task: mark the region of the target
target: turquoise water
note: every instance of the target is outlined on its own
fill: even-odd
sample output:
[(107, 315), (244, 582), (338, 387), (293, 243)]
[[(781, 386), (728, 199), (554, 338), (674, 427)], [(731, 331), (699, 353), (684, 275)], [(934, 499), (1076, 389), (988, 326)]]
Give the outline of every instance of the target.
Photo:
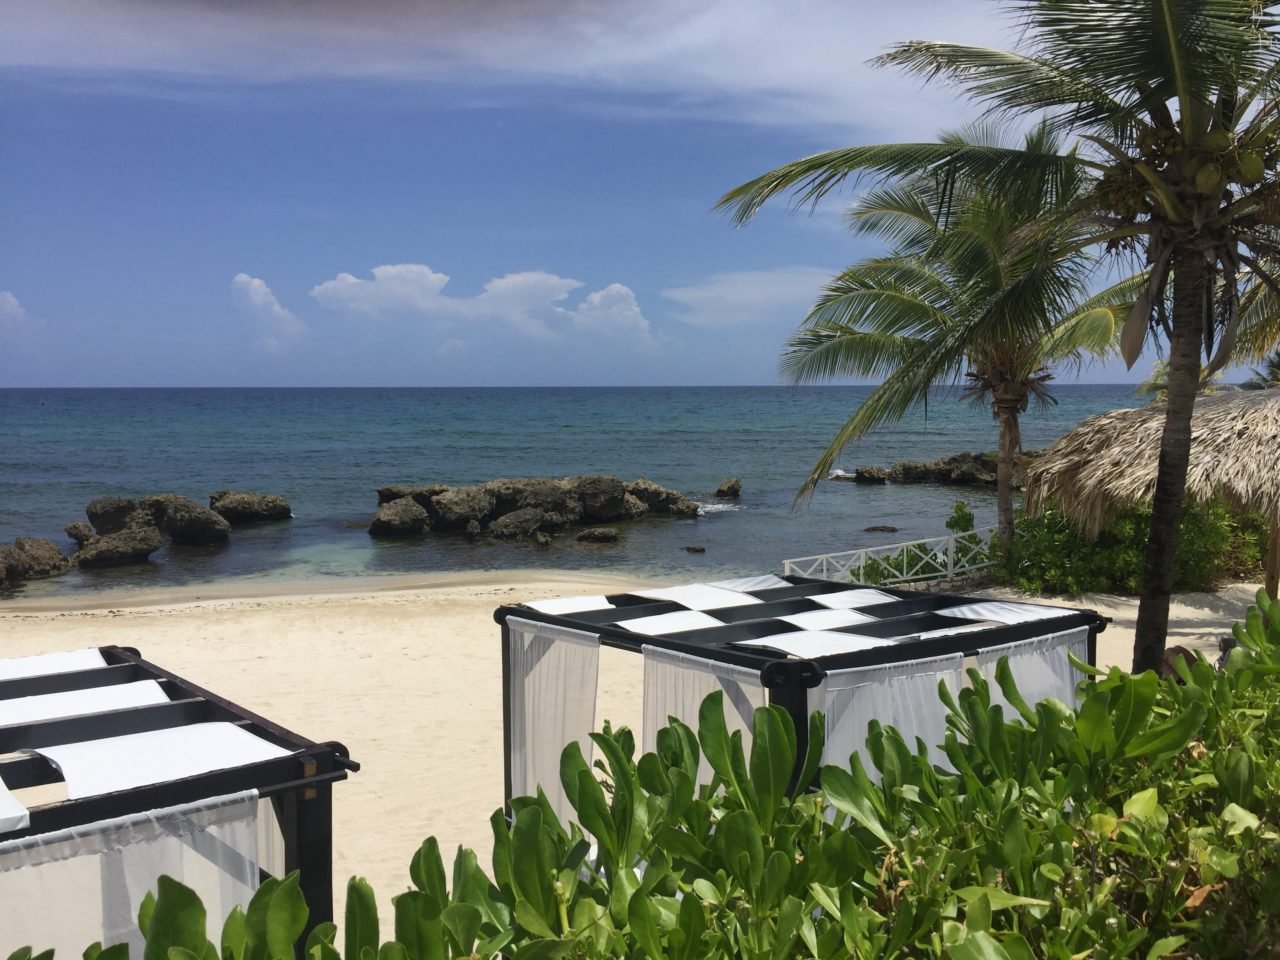
[[(506, 567), (586, 568), (693, 576), (714, 572), (776, 570), (785, 558), (938, 535), (956, 499), (968, 499), (982, 523), (995, 522), (990, 491), (825, 483), (806, 510), (792, 512), (792, 495), (829, 439), (871, 387), (745, 387), (733, 388), (292, 389), (0, 390), (0, 540), (20, 535), (46, 536), (71, 547), (61, 530), (94, 497), (173, 491), (204, 501), (214, 489), (233, 488), (282, 494), (292, 502), (295, 521), (234, 533), (232, 543), (215, 548), (165, 548), (144, 567), (78, 573), (21, 588), (26, 594), (75, 591), (104, 586), (146, 587), (240, 577), (297, 579)], [(690, 494), (708, 507), (705, 517), (635, 524), (618, 547), (585, 547), (563, 536), (550, 547), (434, 538), (415, 543), (372, 541), (364, 529), (376, 508), (375, 487), (396, 482), (470, 483), (496, 477), (596, 473), (642, 476)], [(927, 407), (849, 448), (840, 465), (846, 468), (995, 448), (996, 428), (988, 409), (958, 402), (954, 391), (939, 391)], [(1138, 403), (1131, 385), (1058, 387), (1059, 405), (1029, 411), (1023, 423), (1024, 446), (1046, 445), (1088, 415)], [(730, 474), (743, 477), (743, 496), (735, 505), (717, 504), (708, 494)], [(873, 523), (898, 526), (898, 533), (863, 533)], [(706, 546), (705, 554), (688, 554), (685, 545)]]

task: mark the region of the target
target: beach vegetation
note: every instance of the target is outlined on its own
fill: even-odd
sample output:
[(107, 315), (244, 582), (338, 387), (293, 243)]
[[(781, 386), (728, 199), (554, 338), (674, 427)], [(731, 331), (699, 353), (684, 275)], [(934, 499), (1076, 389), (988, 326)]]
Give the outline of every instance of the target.
[[(1059, 510), (1051, 506), (1038, 516), (1019, 516), (1017, 537), (998, 557), (994, 570), (996, 581), (1030, 594), (1080, 595), (1086, 593), (1115, 593), (1134, 596), (1140, 592), (1144, 552), (1152, 512), (1147, 508), (1131, 507), (1119, 511), (1095, 537), (1089, 536)], [(1262, 516), (1251, 514), (1242, 515), (1218, 502), (1187, 501), (1180, 523), (1180, 546), (1174, 569), (1174, 588), (1180, 592), (1213, 591), (1225, 583), (1261, 578), (1268, 539), (1268, 525)]]
[(1076, 242), (1077, 250), (1100, 249), (1115, 261), (1145, 266), (1148, 278), (1123, 326), (1120, 350), (1131, 367), (1150, 340), (1166, 340), (1169, 372), (1162, 446), (1146, 549), (1133, 664), (1135, 671), (1158, 668), (1162, 661), (1191, 443), (1191, 416), (1206, 359), (1211, 372), (1227, 366), (1238, 340), (1264, 353), (1274, 348), (1280, 284), (1274, 274), (1280, 213), (1276, 171), (1280, 156), (1280, 87), (1276, 82), (1280, 44), (1275, 11), (1252, 0), (1110, 0), (1085, 4), (1064, 0), (1004, 0), (1014, 17), (1019, 48), (1009, 51), (958, 43), (915, 41), (897, 44), (877, 60), (924, 78), (952, 83), (981, 105), (989, 121), (1018, 123), (1035, 114), (1076, 147), (1066, 152), (953, 141), (872, 145), (826, 151), (779, 167), (728, 192), (719, 205), (746, 223), (770, 197), (790, 193), (799, 204), (816, 205), (844, 183), (866, 177), (888, 182), (928, 174), (945, 187), (969, 178), (998, 196), (1038, 182), (1091, 177), (1091, 189), (1050, 216), (1073, 218), (1090, 228)]
[[(1078, 709), (1056, 701), (1025, 703), (1004, 660), (992, 685), (975, 669), (961, 690), (938, 689), (950, 712), (942, 748), (948, 769), (934, 766), (923, 742), (909, 743), (893, 728), (870, 723), (865, 748), (839, 764), (820, 766), (825, 719), (814, 713), (803, 759), (788, 713), (772, 705), (755, 711), (752, 742), (726, 728), (721, 692), (702, 703), (697, 731), (675, 720), (658, 734), (656, 751), (639, 756), (630, 730), (608, 728), (592, 736), (594, 764), (575, 741), (562, 754), (561, 779), (576, 816), (562, 823), (541, 791), (493, 814), (493, 858), (487, 870), (464, 848), (447, 871), (435, 839), (426, 840), (408, 862), (412, 888), (393, 898), (393, 917), (379, 918), (373, 890), (359, 877), (349, 882), (343, 929), (322, 923), (302, 943), (307, 960), (429, 960), (462, 957), (688, 959), (700, 958), (944, 958), (948, 960), (1069, 960), (1076, 957), (1212, 958), (1273, 956), (1280, 939), (1280, 656), (1280, 603), (1260, 592), (1220, 670), (1201, 657), (1176, 659), (1173, 677), (1081, 668)], [(139, 914), (148, 960), (286, 960), (302, 937), (308, 915), (294, 876), (265, 882), (248, 906), (211, 932), (198, 897), (164, 877)], [(125, 949), (92, 947), (84, 955), (92, 960), (125, 960)], [(714, 775), (699, 786), (703, 758)]]
[[(996, 480), (998, 529), (1001, 541), (1008, 544), (1014, 533), (1014, 469), (1021, 442), (1020, 419), (1031, 403), (1055, 403), (1049, 388), (1055, 371), (1105, 357), (1117, 348), (1119, 331), (1145, 278), (1139, 275), (1090, 296), (1093, 260), (1076, 249), (1087, 227), (1069, 218), (1051, 215), (1079, 199), (1089, 182), (1082, 171), (1027, 185), (1021, 191), (994, 192), (961, 178), (946, 184), (926, 175), (867, 193), (848, 212), (853, 231), (890, 242), (891, 253), (859, 261), (831, 280), (787, 346), (781, 362), (782, 374), (797, 383), (846, 378), (884, 380), (858, 407), (821, 455), (800, 489), (802, 499), (830, 474), (840, 453), (854, 440), (928, 402), (931, 388), (939, 383), (964, 383), (959, 398), (990, 407), (999, 429)], [(1000, 137), (990, 130), (975, 128), (942, 139), (966, 147), (1000, 146)], [(1023, 150), (1058, 153), (1061, 145), (1043, 125), (1026, 134)]]

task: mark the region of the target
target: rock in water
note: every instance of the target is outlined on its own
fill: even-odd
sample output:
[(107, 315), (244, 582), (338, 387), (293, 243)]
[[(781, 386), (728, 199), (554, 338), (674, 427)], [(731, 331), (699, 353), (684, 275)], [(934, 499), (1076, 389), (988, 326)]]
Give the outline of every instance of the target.
[(463, 530), (471, 520), (483, 524), (492, 514), (494, 507), (494, 496), (479, 485), (468, 487), (449, 488), (430, 499), (434, 510), (431, 516), (432, 528), (442, 530)]
[(210, 494), (210, 508), (233, 526), (237, 526), (293, 518), (292, 510), (287, 500), (281, 496), (251, 492), (243, 492), (224, 490)]
[[(86, 507), (85, 512), (97, 535), (107, 535), (121, 531), (136, 521), (136, 515), (145, 509), (140, 500), (114, 497), (103, 497), (91, 501)], [(149, 516), (146, 522), (152, 522)]]
[(208, 507), (188, 498), (174, 494), (160, 494), (146, 497), (142, 503), (150, 510), (155, 524), (162, 532), (167, 533), (174, 544), (183, 545), (202, 545), (227, 541), (231, 527), (228, 521)]
[(693, 554), (702, 554), (706, 552), (706, 547), (698, 545), (688, 545), (683, 548), (686, 552)]
[(898, 532), (898, 528), (896, 526), (888, 525), (874, 525), (864, 528), (864, 532)]
[(592, 527), (578, 533), (576, 540), (583, 543), (616, 543), (619, 539), (619, 533), (617, 529), (612, 527)]
[(587, 522), (609, 521), (619, 519), (623, 516), (624, 500), (627, 490), (622, 481), (616, 477), (607, 475), (591, 475), (566, 479), (570, 491), (582, 506), (582, 519)]
[(742, 484), (741, 478), (737, 477), (731, 477), (721, 482), (714, 492), (714, 496), (720, 498), (738, 498), (741, 492)]
[[(680, 493), (661, 486), (641, 476), (626, 486), (626, 492), (637, 499), (647, 507), (650, 513), (657, 514), (696, 515), (698, 505)], [(691, 504), (694, 512), (689, 514), (687, 506)]]
[(884, 485), (888, 482), (889, 471), (880, 467), (858, 467), (852, 475), (852, 481), (857, 484)]
[(93, 528), (88, 523), (82, 522), (71, 522), (64, 527), (64, 531), (69, 538), (76, 542), (78, 546), (82, 546), (95, 536)]
[(628, 520), (639, 519), (648, 513), (648, 508), (646, 504), (635, 496), (629, 492), (625, 494), (623, 504), (623, 517)]
[(489, 529), (490, 533), (495, 537), (502, 539), (532, 538), (545, 520), (545, 512), (535, 508), (523, 508), (503, 515), (492, 522)]
[(22, 579), (41, 579), (62, 574), (69, 569), (71, 562), (52, 541), (37, 538), (19, 537), (15, 540), (13, 549), (22, 573)]
[(81, 568), (95, 568), (126, 565), (146, 562), (150, 554), (164, 546), (164, 539), (158, 528), (148, 523), (138, 522), (113, 533), (94, 537), (82, 546), (74, 559)]
[(429, 528), (428, 512), (409, 495), (380, 505), (375, 516), (368, 529), (370, 536), (382, 538), (404, 537), (420, 535)]

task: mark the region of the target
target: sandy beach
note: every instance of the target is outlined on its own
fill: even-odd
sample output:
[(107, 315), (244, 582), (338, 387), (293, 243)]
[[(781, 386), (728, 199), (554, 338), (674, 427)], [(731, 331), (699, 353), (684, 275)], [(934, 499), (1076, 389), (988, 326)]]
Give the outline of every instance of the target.
[[(335, 790), (335, 879), (341, 886), (353, 872), (370, 878), (384, 903), (408, 885), (408, 860), (422, 839), (435, 834), (444, 850), (470, 845), (486, 862), (490, 848), (488, 817), (502, 802), (502, 742), (499, 633), (491, 613), (502, 603), (566, 595), (621, 592), (641, 586), (643, 580), (587, 574), (513, 571), (367, 579), (336, 584), (226, 584), (39, 600), (9, 600), (0, 605), (0, 656), (8, 657), (113, 644), (137, 647), (145, 657), (315, 740), (341, 740), (364, 768)], [(1216, 654), (1216, 638), (1244, 613), (1257, 585), (1232, 585), (1215, 594), (1181, 594), (1173, 607), (1170, 642)], [(639, 658), (608, 649), (602, 651), (597, 723), (606, 718), (639, 729), (642, 669)], [(1137, 600), (1093, 594), (1062, 603), (1091, 608), (1114, 619), (1099, 641), (1099, 663), (1129, 666)]]

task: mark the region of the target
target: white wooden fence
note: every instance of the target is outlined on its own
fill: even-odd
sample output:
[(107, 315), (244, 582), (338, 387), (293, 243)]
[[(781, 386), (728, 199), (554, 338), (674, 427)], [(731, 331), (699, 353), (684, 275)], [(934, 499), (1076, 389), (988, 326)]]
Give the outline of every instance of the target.
[(784, 574), (856, 582), (873, 582), (887, 585), (950, 580), (993, 565), (996, 560), (990, 545), (997, 528), (993, 526), (942, 537), (859, 549), (845, 552), (784, 560)]

